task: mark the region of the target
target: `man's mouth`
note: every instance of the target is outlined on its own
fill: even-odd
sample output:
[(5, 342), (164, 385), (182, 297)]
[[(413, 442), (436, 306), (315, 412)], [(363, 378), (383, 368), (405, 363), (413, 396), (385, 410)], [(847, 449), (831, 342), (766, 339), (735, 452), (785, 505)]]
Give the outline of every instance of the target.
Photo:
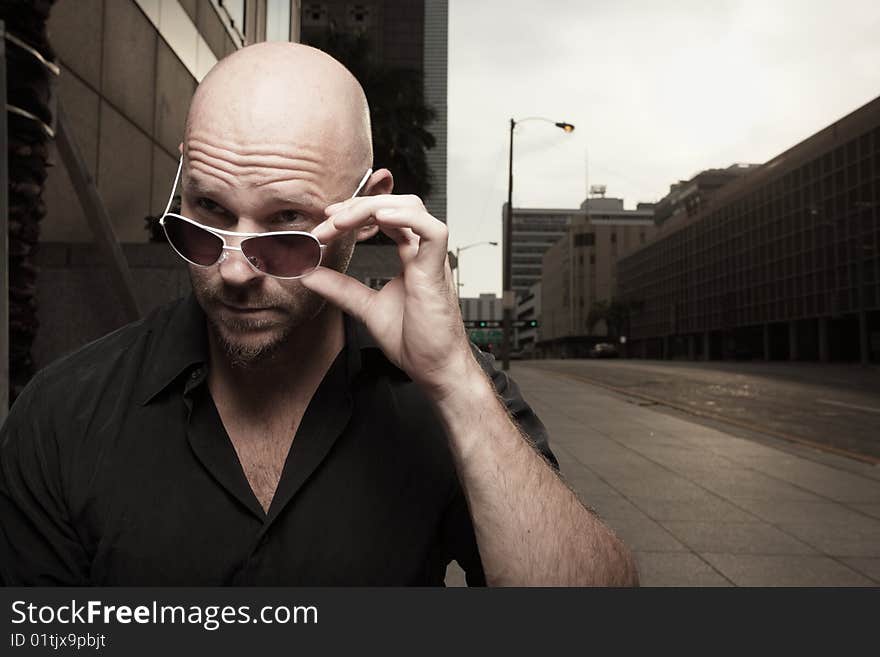
[(249, 314), (269, 311), (273, 309), (267, 307), (249, 306), (238, 306), (220, 302), (225, 309), (236, 313)]

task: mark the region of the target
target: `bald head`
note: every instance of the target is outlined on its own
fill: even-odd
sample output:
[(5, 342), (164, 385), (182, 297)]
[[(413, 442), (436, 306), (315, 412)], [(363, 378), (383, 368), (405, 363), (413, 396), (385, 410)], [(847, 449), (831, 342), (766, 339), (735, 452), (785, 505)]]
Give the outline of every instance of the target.
[(250, 152), (271, 155), (274, 145), (278, 154), (302, 152), (317, 155), (326, 160), (332, 170), (352, 176), (361, 173), (372, 164), (372, 147), (368, 104), (361, 86), (346, 68), (324, 52), (301, 44), (266, 42), (247, 47), (220, 61), (201, 82), (194, 95), (186, 122), (185, 143), (207, 141), (243, 154)]

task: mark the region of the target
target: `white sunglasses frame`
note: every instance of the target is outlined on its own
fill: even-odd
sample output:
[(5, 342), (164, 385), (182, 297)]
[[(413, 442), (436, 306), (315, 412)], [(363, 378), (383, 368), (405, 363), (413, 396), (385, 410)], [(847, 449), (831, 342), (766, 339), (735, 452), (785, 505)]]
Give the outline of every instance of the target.
[[(316, 270), (322, 263), (323, 255), (327, 245), (321, 244), (313, 234), (305, 231), (274, 231), (257, 233), (229, 231), (210, 227), (178, 214), (169, 212), (179, 180), (182, 169), (183, 156), (181, 155), (171, 192), (165, 209), (159, 223), (163, 228), (168, 242), (172, 249), (185, 261), (196, 267), (205, 268), (212, 267), (224, 261), (229, 251), (237, 251), (241, 253), (243, 258), (252, 269), (259, 274), (283, 280), (294, 280), (304, 277)], [(290, 277), (279, 276), (259, 269), (242, 253), (241, 244), (249, 238), (275, 236), (279, 235), (299, 235), (306, 236), (318, 243), (319, 249), (318, 263), (305, 273)], [(209, 265), (203, 265), (190, 260), (179, 251), (170, 238), (164, 219), (169, 216), (182, 220), (219, 237), (223, 244), (220, 254), (215, 262)], [(374, 171), (370, 168), (365, 173), (351, 198), (358, 196)], [(241, 238), (238, 246), (229, 246), (226, 241), (225, 236)]]

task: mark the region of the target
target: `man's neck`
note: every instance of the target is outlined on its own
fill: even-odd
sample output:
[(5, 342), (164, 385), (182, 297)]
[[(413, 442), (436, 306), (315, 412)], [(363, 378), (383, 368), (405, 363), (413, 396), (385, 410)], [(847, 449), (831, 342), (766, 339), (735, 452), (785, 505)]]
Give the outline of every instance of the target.
[(245, 366), (237, 365), (209, 330), (209, 352), (210, 364), (208, 381), (210, 389), (215, 398), (219, 396), (235, 405), (256, 411), (278, 403), (295, 402), (304, 396), (310, 398), (345, 343), (344, 325), (341, 311), (328, 304), (314, 319), (302, 325), (289, 335), (284, 345), (263, 361)]

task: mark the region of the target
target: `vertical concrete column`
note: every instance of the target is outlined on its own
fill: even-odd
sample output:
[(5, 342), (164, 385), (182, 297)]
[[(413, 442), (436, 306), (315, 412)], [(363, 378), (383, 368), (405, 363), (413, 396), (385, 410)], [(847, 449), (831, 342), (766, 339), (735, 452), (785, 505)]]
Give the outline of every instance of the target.
[(771, 353), (770, 330), (770, 324), (763, 324), (763, 357), (765, 361), (771, 360)]
[(705, 362), (706, 361), (710, 360), (711, 352), (711, 341), (709, 332), (704, 332), (702, 336), (703, 343), (702, 358)]
[(825, 316), (818, 319), (818, 342), (819, 358), (820, 362), (827, 362), (830, 360), (829, 355), (828, 322), (828, 320)]
[(692, 361), (696, 359), (696, 343), (695, 336), (689, 334), (687, 338), (688, 344), (688, 359)]
[(793, 320), (788, 322), (788, 344), (789, 360), (794, 361), (798, 360), (798, 334), (796, 321)]

